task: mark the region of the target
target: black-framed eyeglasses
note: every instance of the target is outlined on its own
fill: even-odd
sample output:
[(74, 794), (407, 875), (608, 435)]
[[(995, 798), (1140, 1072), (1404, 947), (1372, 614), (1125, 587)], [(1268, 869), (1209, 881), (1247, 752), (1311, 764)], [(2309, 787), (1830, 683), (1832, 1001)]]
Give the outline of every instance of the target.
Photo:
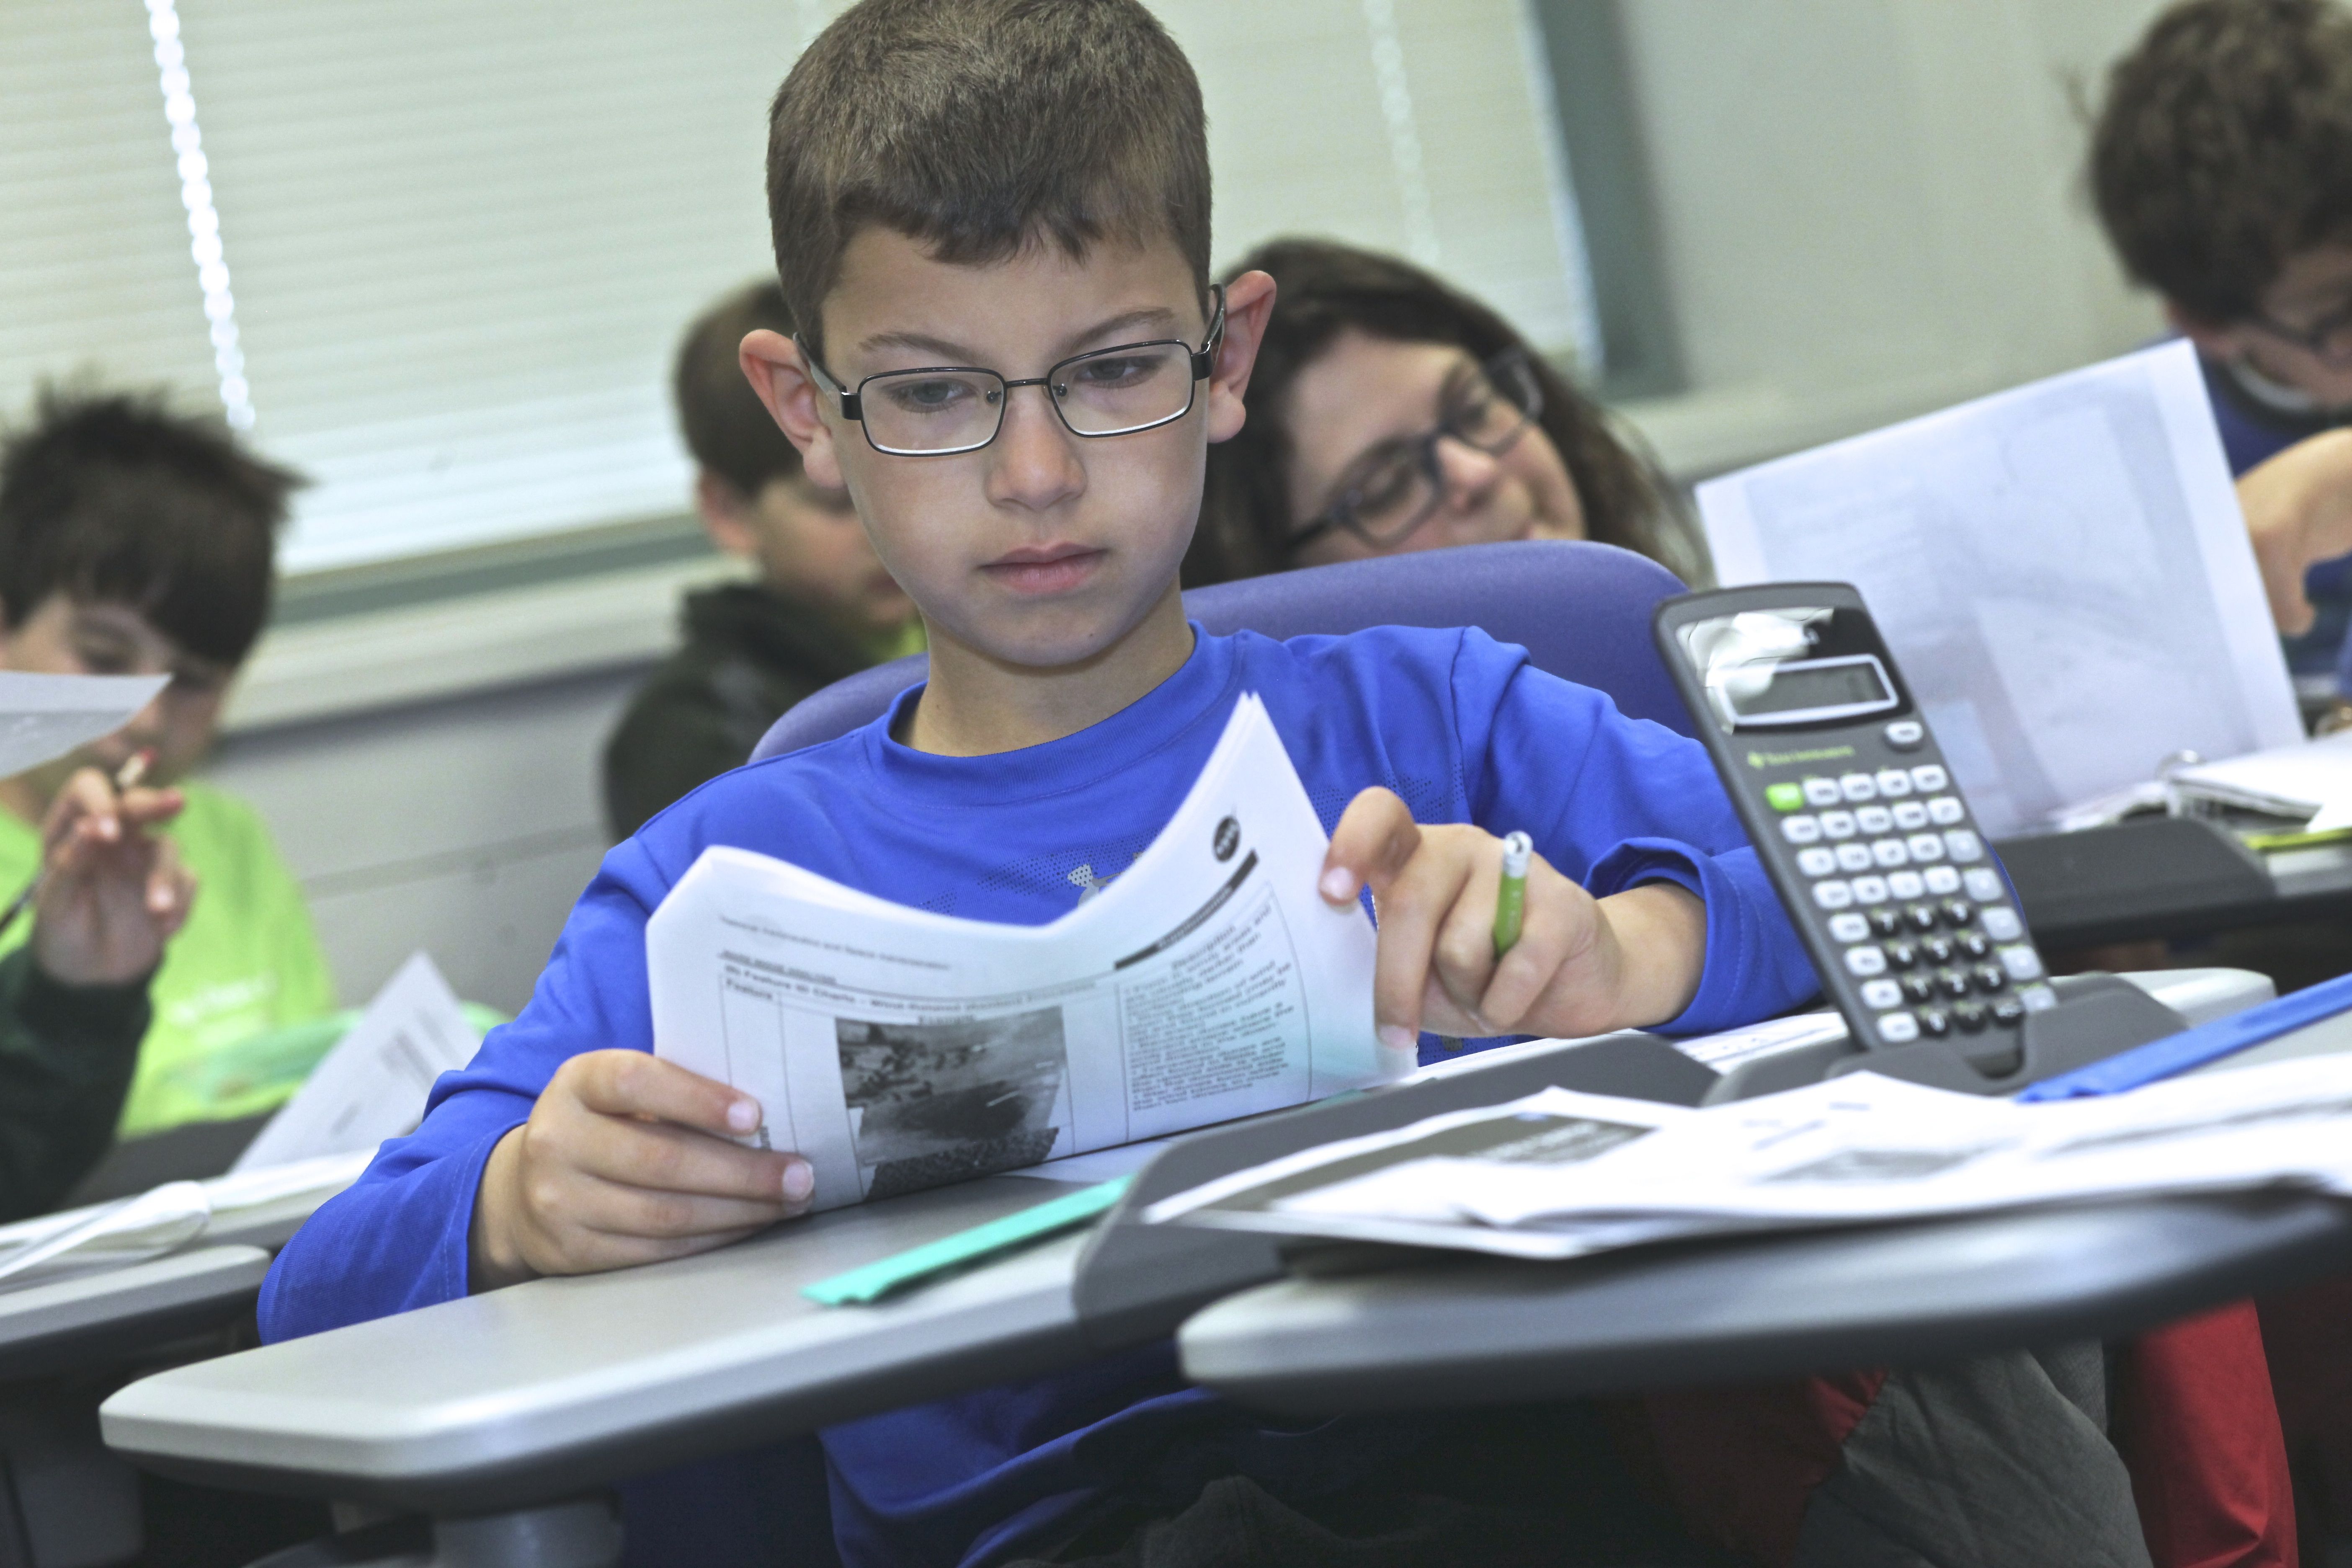
[(2245, 317), (2249, 323), (2279, 339), (2304, 349), (2324, 362), (2339, 367), (2352, 364), (2352, 300), (2347, 301), (2308, 328), (2299, 329), (2284, 324), (2257, 309)]
[(1289, 542), (1293, 550), (1335, 528), (1343, 529), (1379, 549), (1404, 540), (1437, 511), (1444, 500), (1445, 481), (1437, 445), (1449, 438), (1497, 457), (1509, 449), (1542, 414), (1541, 387), (1526, 351), (1515, 348), (1454, 372), (1440, 392), (1438, 425), (1421, 436), (1381, 442), (1360, 455), (1342, 472), (1330, 505), (1292, 532)]
[(938, 366), (877, 374), (846, 389), (801, 345), (804, 360), (823, 392), (838, 398), (842, 418), (859, 423), (870, 446), (886, 455), (947, 456), (979, 450), (997, 438), (1011, 390), (1041, 385), (1062, 423), (1075, 437), (1098, 438), (1140, 432), (1172, 423), (1192, 411), (1198, 384), (1210, 376), (1225, 322), (1223, 289), (1213, 285), (1214, 308), (1204, 339), (1197, 349), (1184, 340), (1156, 340), (1093, 350), (1056, 363), (1042, 376), (1012, 380), (989, 368)]

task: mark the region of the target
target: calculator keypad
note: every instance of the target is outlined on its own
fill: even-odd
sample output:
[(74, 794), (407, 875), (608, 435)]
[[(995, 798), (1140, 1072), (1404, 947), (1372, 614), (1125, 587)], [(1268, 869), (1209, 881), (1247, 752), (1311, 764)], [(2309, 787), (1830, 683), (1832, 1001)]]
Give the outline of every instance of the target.
[(1807, 777), (1782, 797), (1796, 811), (1780, 823), (1817, 908), (1832, 912), (1826, 925), (1883, 1046), (2011, 1027), (2057, 1001), (2003, 880), (1986, 862), (1988, 852), (1941, 764)]

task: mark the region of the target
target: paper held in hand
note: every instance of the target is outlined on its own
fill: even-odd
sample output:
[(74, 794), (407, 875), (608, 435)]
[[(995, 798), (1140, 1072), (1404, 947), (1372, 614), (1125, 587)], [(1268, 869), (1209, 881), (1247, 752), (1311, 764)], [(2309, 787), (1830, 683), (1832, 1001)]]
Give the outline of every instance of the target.
[(1381, 1050), (1370, 1014), (1375, 933), (1360, 904), (1334, 910), (1316, 891), (1328, 839), (1260, 700), (1244, 694), (1192, 791), (1156, 840), (1123, 872), (1066, 915), (1034, 928), (957, 919), (891, 903), (765, 856), (723, 847), (707, 849), (651, 917), (646, 941), (656, 1054), (756, 1097), (766, 1121), (749, 1142), (799, 1152), (814, 1165), (815, 1207), (840, 1206), (1300, 1103), (1409, 1071), (1411, 1053)]
[(16, 775), (119, 730), (143, 708), (169, 683), (166, 676), (91, 676), (0, 671), (0, 778)]
[(2352, 1056), (2332, 1055), (2172, 1079), (2118, 1095), (2032, 1104), (1942, 1091), (1862, 1072), (1774, 1095), (1700, 1110), (1551, 1089), (1510, 1103), (1429, 1119), (1401, 1130), (1320, 1146), (1166, 1198), (1146, 1210), (1147, 1221), (1559, 1259), (1646, 1243), (1766, 1229), (1878, 1222), (2062, 1203), (2289, 1185), (2352, 1196)]

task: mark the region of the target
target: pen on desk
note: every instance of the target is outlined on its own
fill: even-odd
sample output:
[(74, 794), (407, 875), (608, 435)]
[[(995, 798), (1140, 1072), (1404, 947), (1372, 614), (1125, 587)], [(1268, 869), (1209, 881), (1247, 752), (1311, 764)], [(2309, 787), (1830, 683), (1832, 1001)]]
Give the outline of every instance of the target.
[(1516, 943), (1521, 934), (1527, 879), (1532, 852), (1531, 837), (1523, 831), (1513, 831), (1503, 839), (1502, 867), (1493, 930), (1494, 952), (1498, 960)]
[[(37, 898), (46, 877), (45, 863), (20, 892), (0, 913), (0, 935), (5, 935)], [(118, 795), (138, 785), (153, 759), (152, 748), (141, 748), (124, 762), (114, 775), (113, 784)]]

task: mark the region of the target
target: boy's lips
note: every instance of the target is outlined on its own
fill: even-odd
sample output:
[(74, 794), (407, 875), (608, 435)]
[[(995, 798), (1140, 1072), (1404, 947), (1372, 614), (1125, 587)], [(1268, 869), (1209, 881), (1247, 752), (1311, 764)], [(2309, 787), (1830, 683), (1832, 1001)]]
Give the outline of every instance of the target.
[(1019, 594), (1047, 595), (1076, 587), (1091, 575), (1106, 553), (1103, 550), (1070, 544), (1024, 548), (1009, 552), (981, 568), (993, 582)]

